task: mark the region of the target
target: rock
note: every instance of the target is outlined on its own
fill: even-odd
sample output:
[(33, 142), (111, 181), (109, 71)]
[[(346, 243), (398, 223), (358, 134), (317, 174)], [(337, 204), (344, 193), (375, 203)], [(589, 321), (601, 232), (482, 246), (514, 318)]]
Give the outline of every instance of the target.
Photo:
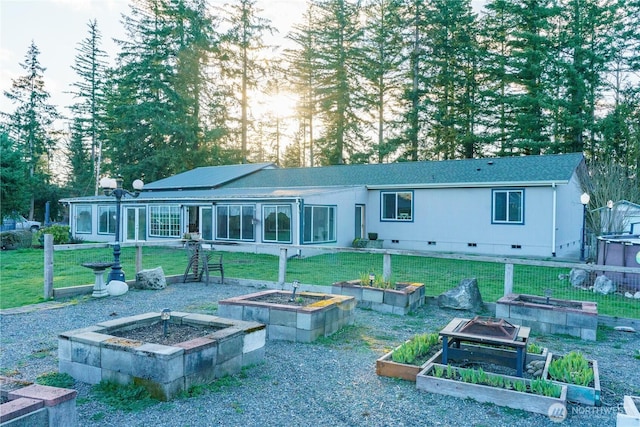
[(128, 285), (125, 282), (116, 280), (112, 280), (106, 285), (106, 289), (110, 296), (117, 296), (125, 294), (129, 289)]
[(640, 299), (640, 291), (639, 291), (635, 293), (633, 297), (635, 298), (633, 299)]
[(535, 377), (541, 377), (543, 372), (543, 369), (538, 369), (540, 370), (535, 371), (532, 375)]
[(457, 287), (439, 295), (437, 300), (439, 308), (450, 308), (460, 310), (469, 310), (480, 311), (485, 307), (479, 290), (476, 277), (470, 279), (463, 279)]
[(615, 283), (604, 275), (597, 277), (594, 283), (593, 292), (598, 293), (605, 295), (616, 292), (616, 287)]
[(627, 326), (617, 326), (613, 328), (615, 329), (613, 330), (625, 332), (635, 333), (636, 331), (633, 327)]
[(136, 282), (135, 287), (139, 289), (160, 290), (166, 288), (166, 281), (164, 273), (162, 267), (158, 267), (153, 269), (148, 269), (142, 270), (136, 274)]
[(589, 286), (589, 274), (586, 270), (574, 268), (570, 272), (569, 277), (569, 281), (573, 287), (585, 288)]
[(629, 292), (625, 292), (624, 296), (627, 298), (634, 298), (634, 294), (633, 294)]

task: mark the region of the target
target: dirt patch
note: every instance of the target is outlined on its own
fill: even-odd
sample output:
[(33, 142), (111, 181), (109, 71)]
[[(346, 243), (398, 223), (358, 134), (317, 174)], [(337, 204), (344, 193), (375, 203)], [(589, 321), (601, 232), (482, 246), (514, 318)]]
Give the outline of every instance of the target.
[(172, 345), (208, 335), (220, 329), (219, 327), (199, 327), (190, 325), (176, 324), (169, 322), (167, 326), (167, 334), (165, 337), (163, 322), (160, 321), (150, 325), (141, 326), (130, 330), (122, 331), (115, 331), (109, 332), (110, 335), (131, 340), (166, 345)]

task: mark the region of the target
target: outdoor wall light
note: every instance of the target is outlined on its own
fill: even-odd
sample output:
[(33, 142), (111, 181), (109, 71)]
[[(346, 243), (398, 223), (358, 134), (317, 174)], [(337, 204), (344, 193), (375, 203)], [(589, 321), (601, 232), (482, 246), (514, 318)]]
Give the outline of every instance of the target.
[(162, 310), (160, 314), (160, 318), (163, 322), (163, 329), (165, 338), (168, 334), (168, 322), (170, 318), (171, 314), (171, 310), (168, 308), (166, 308)]
[(299, 286), (299, 282), (298, 280), (294, 280), (292, 283), (292, 289), (293, 287), (292, 295), (289, 301), (292, 302), (294, 301), (296, 292)]
[(375, 275), (374, 273), (370, 273), (369, 276), (369, 282), (370, 286), (373, 286), (373, 284), (375, 280)]

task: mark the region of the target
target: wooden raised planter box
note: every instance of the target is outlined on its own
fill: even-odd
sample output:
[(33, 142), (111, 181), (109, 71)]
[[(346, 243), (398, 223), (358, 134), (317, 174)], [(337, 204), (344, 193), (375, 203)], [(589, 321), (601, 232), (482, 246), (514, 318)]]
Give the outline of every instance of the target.
[(400, 345), (393, 350), (376, 360), (376, 375), (401, 379), (415, 382), (417, 374), (427, 366), (428, 364), (441, 361), (442, 350), (438, 351), (424, 363), (421, 365), (413, 365), (400, 363), (392, 361), (392, 353), (400, 347)]
[(640, 426), (640, 397), (634, 396), (624, 395), (623, 405), (624, 413), (617, 413), (616, 427), (636, 427)]
[[(598, 365), (596, 360), (588, 360), (592, 368), (593, 368), (594, 376), (593, 386), (584, 386), (553, 380), (556, 383), (560, 385), (566, 385), (568, 390), (567, 395), (567, 401), (593, 406), (601, 406), (601, 390), (599, 378), (599, 372)], [(542, 378), (550, 380), (549, 367), (552, 360), (561, 357), (561, 356), (548, 353), (547, 358), (543, 372)]]
[(349, 280), (351, 281), (337, 282), (332, 284), (332, 294), (352, 296), (355, 298), (358, 307), (362, 308), (371, 309), (379, 312), (405, 315), (423, 305), (425, 297), (425, 291), (424, 284), (420, 283), (406, 282), (397, 282), (394, 289), (385, 289), (361, 285), (360, 280)]
[[(528, 392), (523, 392), (514, 390), (464, 382), (462, 381), (432, 376), (431, 373), (437, 365), (446, 371), (447, 365), (431, 363), (416, 376), (416, 386), (418, 390), (461, 398), (470, 398), (480, 402), (493, 404), (545, 415), (549, 415), (551, 406), (555, 404), (554, 408), (561, 409), (566, 413), (567, 389), (566, 385), (561, 386), (561, 394), (560, 398), (549, 397)], [(491, 373), (486, 372), (490, 376), (500, 376), (513, 382), (522, 380), (529, 386), (530, 380), (521, 378)], [(454, 367), (455, 370), (460, 370)]]

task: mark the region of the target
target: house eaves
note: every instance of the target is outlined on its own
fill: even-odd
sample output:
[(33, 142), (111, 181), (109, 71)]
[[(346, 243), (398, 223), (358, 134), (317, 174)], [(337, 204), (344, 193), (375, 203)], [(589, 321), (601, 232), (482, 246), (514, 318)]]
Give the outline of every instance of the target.
[(543, 181), (533, 182), (529, 181), (497, 182), (471, 182), (431, 184), (413, 184), (407, 185), (403, 184), (385, 185), (376, 185), (366, 186), (367, 189), (372, 190), (386, 190), (411, 189), (426, 189), (449, 188), (478, 188), (501, 187), (548, 187), (556, 185), (566, 184), (570, 181), (564, 180), (562, 181)]

